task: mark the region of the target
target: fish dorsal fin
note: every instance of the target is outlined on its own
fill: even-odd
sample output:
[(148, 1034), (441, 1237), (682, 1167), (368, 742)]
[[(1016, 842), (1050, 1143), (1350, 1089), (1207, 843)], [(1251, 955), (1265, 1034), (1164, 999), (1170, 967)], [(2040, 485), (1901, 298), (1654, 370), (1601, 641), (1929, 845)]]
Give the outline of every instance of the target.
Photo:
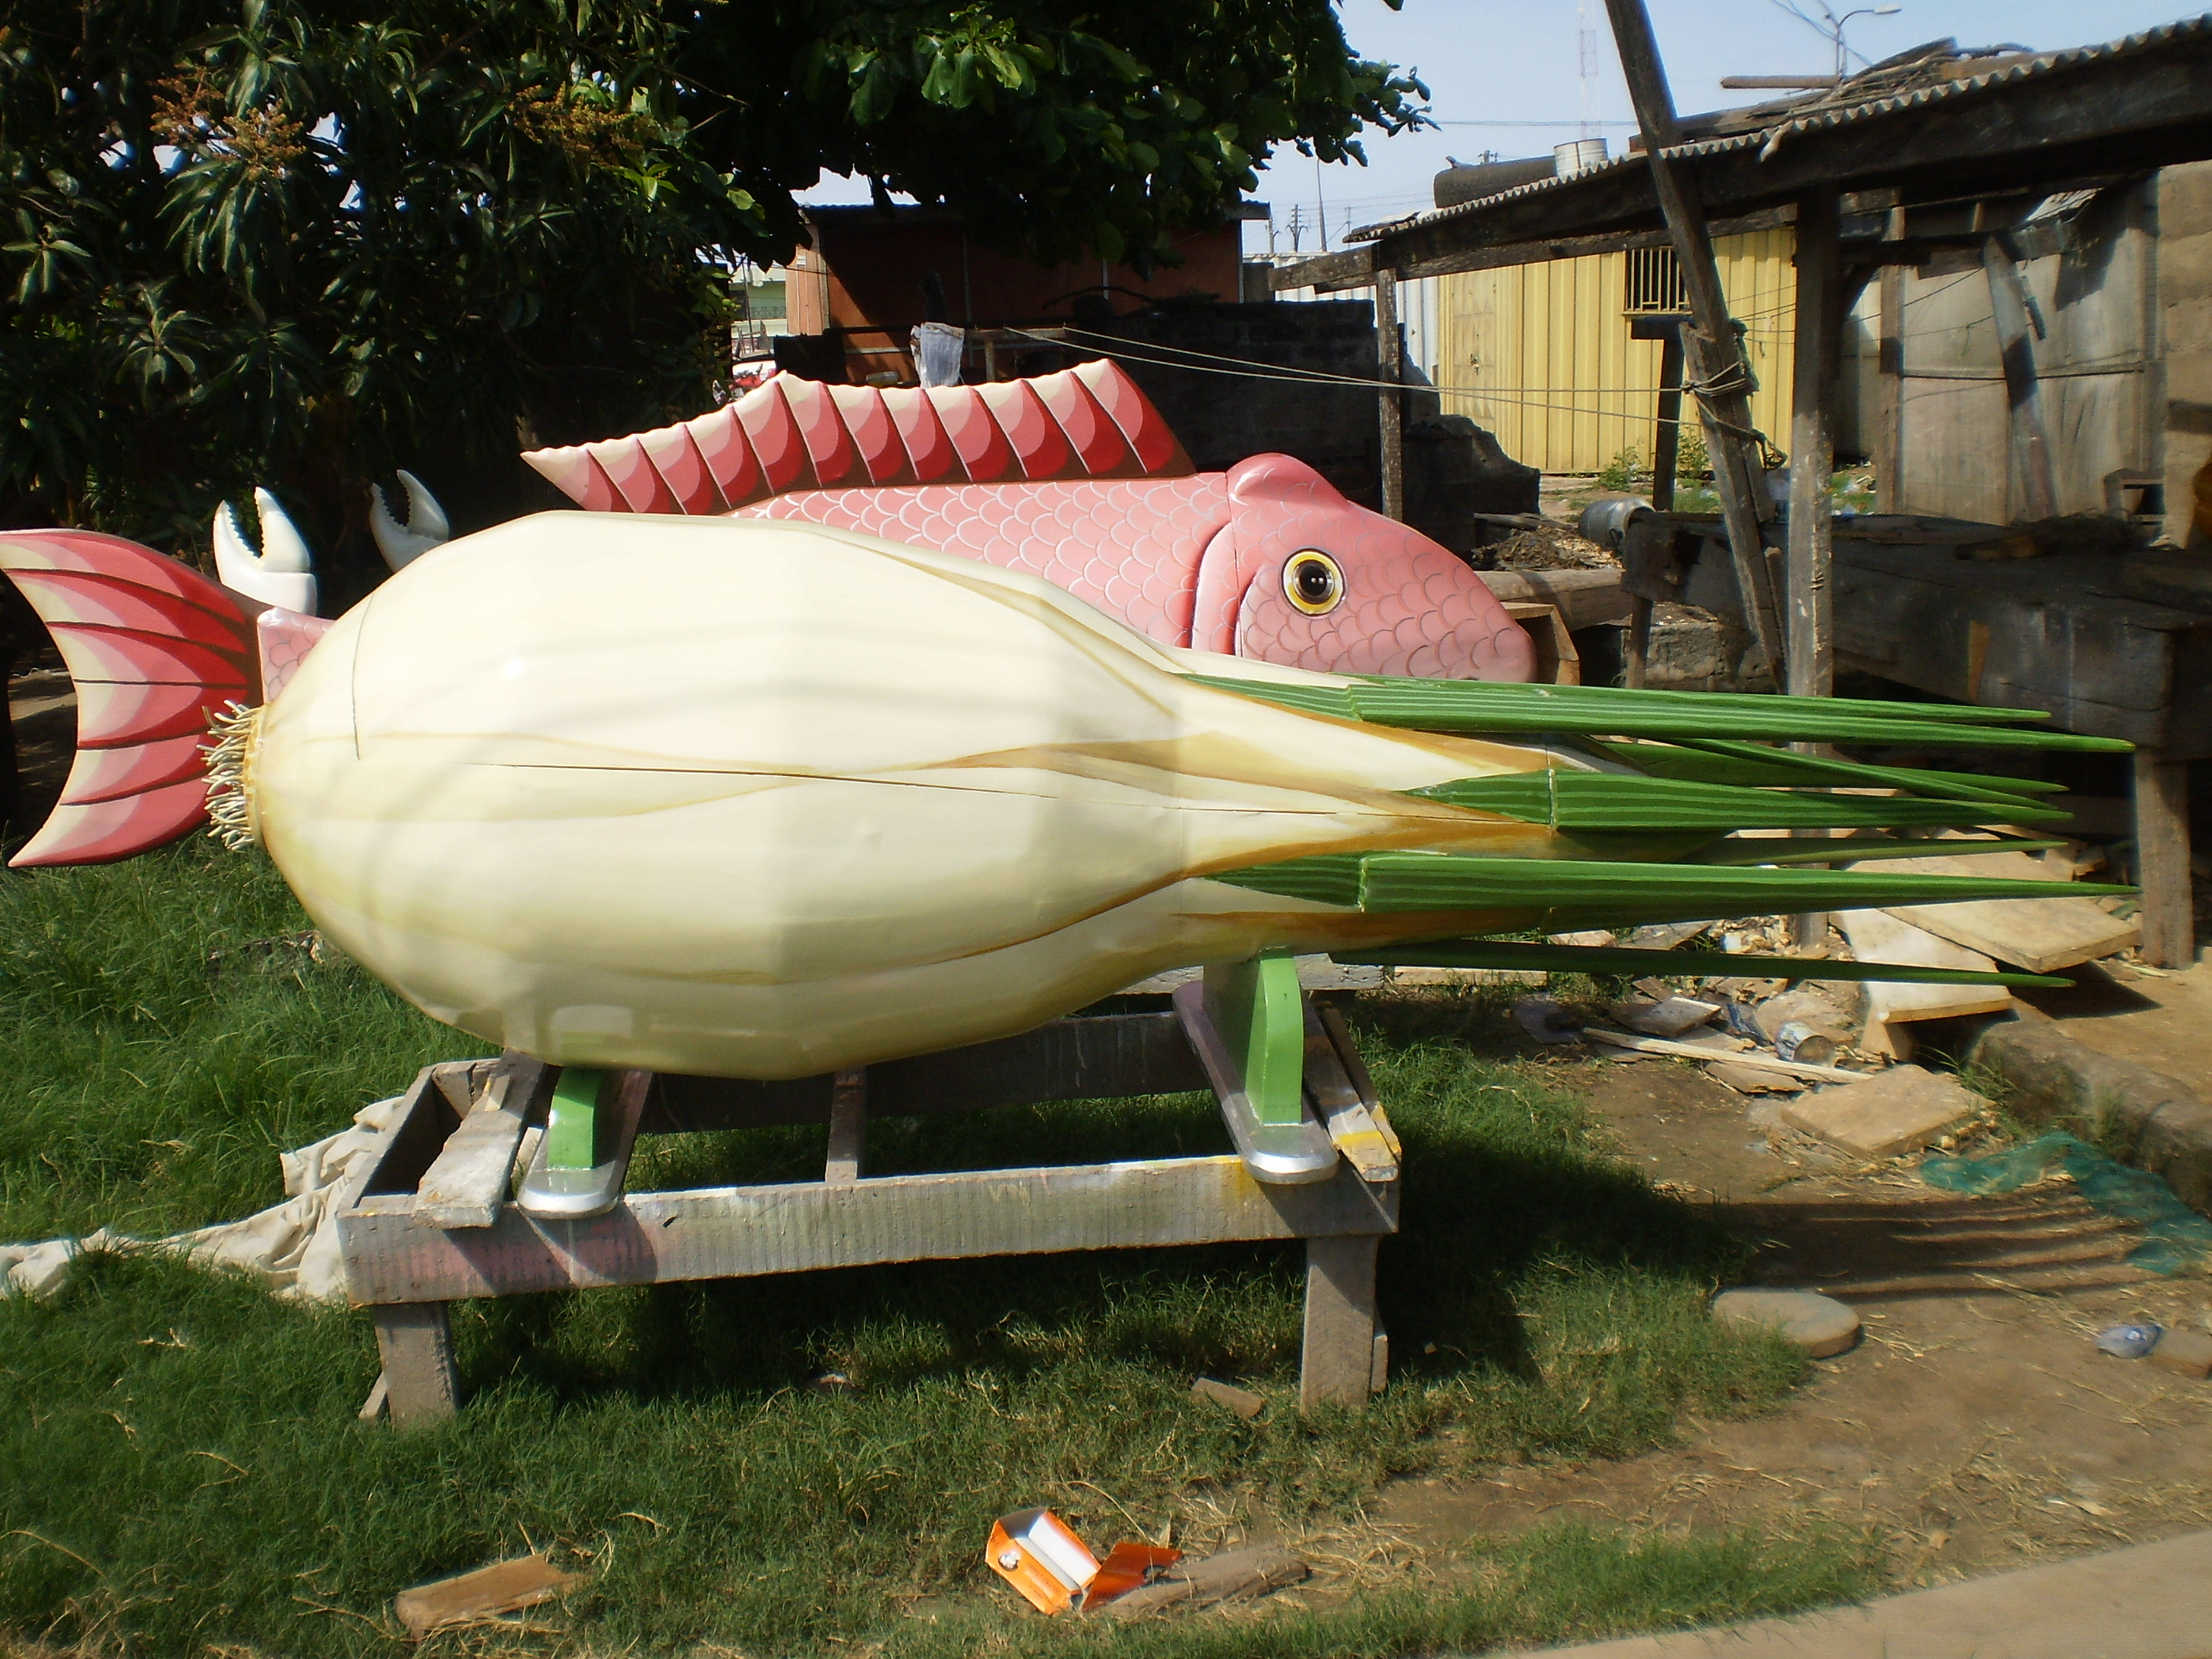
[(1015, 484), (1048, 480), (1188, 476), (1196, 470), (1171, 428), (1126, 372), (1109, 359), (1098, 359), (1051, 375), (982, 386), (842, 388), (779, 374), (726, 406), (677, 425), (587, 444), (525, 451), (524, 461), (587, 510), (694, 515), (720, 514), (778, 494), (821, 488), (927, 483)]

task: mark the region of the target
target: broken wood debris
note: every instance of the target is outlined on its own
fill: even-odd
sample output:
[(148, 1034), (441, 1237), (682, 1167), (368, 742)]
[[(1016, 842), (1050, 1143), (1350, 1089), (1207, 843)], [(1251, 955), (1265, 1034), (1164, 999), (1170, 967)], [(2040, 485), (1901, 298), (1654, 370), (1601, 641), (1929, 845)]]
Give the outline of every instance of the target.
[(419, 1642), (437, 1630), (487, 1620), (541, 1604), (587, 1580), (588, 1575), (568, 1573), (554, 1567), (543, 1554), (534, 1554), (404, 1590), (394, 1599), (394, 1613), (411, 1640)]
[(1595, 1027), (1586, 1028), (1583, 1034), (1592, 1039), (1618, 1047), (1705, 1061), (1722, 1060), (1731, 1065), (1777, 1071), (1793, 1076), (1828, 1082), (1852, 1083), (1864, 1080), (1869, 1074), (1848, 1071), (1843, 1068), (1787, 1061), (1753, 1052), (1716, 1052), (1713, 1047), (1610, 1031)]
[(1268, 1402), (1262, 1395), (1210, 1377), (1201, 1376), (1194, 1381), (1192, 1390), (1194, 1395), (1226, 1408), (1240, 1418), (1248, 1420), (1259, 1414)]
[(1307, 1578), (1311, 1569), (1304, 1560), (1276, 1545), (1256, 1545), (1236, 1549), (1197, 1560), (1179, 1563), (1154, 1582), (1120, 1597), (1101, 1609), (1107, 1618), (1128, 1618), (1179, 1606), (1196, 1610), (1253, 1597)]

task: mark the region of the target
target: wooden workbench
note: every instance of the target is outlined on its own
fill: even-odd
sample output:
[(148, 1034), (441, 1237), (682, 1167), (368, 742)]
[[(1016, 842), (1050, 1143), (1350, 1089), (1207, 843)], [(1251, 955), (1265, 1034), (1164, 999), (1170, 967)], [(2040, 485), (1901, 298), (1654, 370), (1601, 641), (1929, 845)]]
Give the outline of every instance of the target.
[[(863, 1172), (865, 1116), (1207, 1090), (1210, 1075), (1174, 1012), (1065, 1018), (1017, 1038), (785, 1084), (663, 1076), (651, 1078), (639, 1135), (824, 1122), (831, 1129), (823, 1179), (624, 1194), (611, 1212), (575, 1222), (535, 1219), (510, 1200), (510, 1172), (529, 1160), (525, 1124), (542, 1124), (556, 1070), (523, 1055), (425, 1067), (338, 1210), (336, 1224), (352, 1300), (373, 1311), (385, 1370), (372, 1403), (401, 1423), (452, 1416), (461, 1403), (447, 1306), (454, 1300), (550, 1291), (747, 1276), (911, 1261), (1267, 1240), (1304, 1240), (1307, 1267), (1300, 1404), (1361, 1404), (1384, 1383), (1388, 1357), (1374, 1302), (1376, 1244), (1398, 1227), (1399, 1180), (1395, 1140), (1339, 1015), (1325, 1006), (1309, 1026), (1306, 1065), (1309, 1103), (1340, 1154), (1324, 1178), (1289, 1185), (1256, 1179), (1236, 1154), (868, 1178)], [(455, 1205), (453, 1188), (474, 1183), (484, 1203)]]

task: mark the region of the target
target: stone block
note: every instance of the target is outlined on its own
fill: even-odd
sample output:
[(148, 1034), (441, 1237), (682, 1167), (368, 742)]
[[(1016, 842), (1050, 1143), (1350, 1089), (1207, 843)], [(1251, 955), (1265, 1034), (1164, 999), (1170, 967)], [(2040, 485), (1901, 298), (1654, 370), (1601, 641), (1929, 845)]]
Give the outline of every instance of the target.
[(1713, 1317), (1726, 1323), (1770, 1328), (1814, 1358), (1827, 1357), (1848, 1350), (1859, 1340), (1862, 1322), (1849, 1306), (1834, 1299), (1808, 1292), (1778, 1289), (1738, 1288), (1724, 1291), (1713, 1300)]
[(2154, 1365), (2192, 1379), (2203, 1380), (2212, 1376), (2212, 1336), (2182, 1329), (2168, 1328), (2149, 1357)]
[(1891, 1157), (1924, 1147), (1936, 1141), (1948, 1128), (1986, 1108), (1988, 1103), (1947, 1074), (1932, 1073), (1916, 1065), (1897, 1065), (1862, 1083), (1835, 1085), (1818, 1090), (1785, 1107), (1782, 1116), (1789, 1124), (1833, 1145), (1868, 1158)]

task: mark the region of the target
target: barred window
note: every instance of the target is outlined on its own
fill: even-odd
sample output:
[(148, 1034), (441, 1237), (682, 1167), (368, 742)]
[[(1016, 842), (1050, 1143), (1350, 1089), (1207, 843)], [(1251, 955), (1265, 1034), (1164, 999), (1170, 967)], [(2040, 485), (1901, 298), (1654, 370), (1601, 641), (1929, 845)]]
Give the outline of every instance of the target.
[(1686, 286), (1675, 250), (1669, 246), (1628, 250), (1624, 308), (1627, 314), (1687, 312), (1688, 305)]

